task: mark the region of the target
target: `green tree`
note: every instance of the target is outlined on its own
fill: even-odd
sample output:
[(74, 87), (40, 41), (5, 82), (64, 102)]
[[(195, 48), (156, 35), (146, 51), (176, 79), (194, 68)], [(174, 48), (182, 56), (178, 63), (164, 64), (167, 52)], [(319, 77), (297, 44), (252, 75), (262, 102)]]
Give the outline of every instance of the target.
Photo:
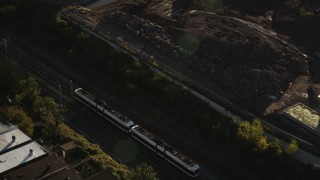
[(261, 138), (257, 140), (256, 145), (256, 147), (257, 151), (261, 152), (265, 152), (269, 147), (269, 145), (268, 141), (266, 137), (261, 137)]
[(45, 122), (49, 122), (47, 121), (51, 118), (54, 118), (57, 123), (61, 123), (63, 120), (64, 116), (64, 112), (65, 110), (58, 105), (52, 97), (45, 96), (43, 97), (40, 96), (36, 97), (34, 102), (33, 105), (33, 111), (34, 117), (38, 120)]
[(275, 139), (274, 141), (270, 143), (269, 150), (271, 154), (271, 156), (276, 157), (280, 157), (281, 153), (282, 155), (282, 150), (279, 139)]
[(16, 93), (16, 89), (17, 91), (19, 81), (18, 74), (14, 65), (8, 62), (4, 62), (6, 63), (0, 63), (0, 85), (1, 83), (0, 90), (0, 105), (5, 103), (8, 99), (7, 98), (12, 96)]
[(146, 163), (143, 163), (139, 165), (134, 169), (130, 172), (129, 177), (128, 179), (133, 180), (158, 180), (157, 175), (152, 166), (151, 166)]
[(261, 123), (259, 120), (255, 120), (251, 123), (247, 121), (244, 121), (240, 123), (238, 130), (238, 136), (243, 139), (251, 142), (255, 142), (259, 140), (263, 137), (263, 128)]
[(40, 96), (40, 90), (39, 86), (34, 77), (30, 76), (28, 79), (22, 80), (19, 82), (18, 92), (16, 96), (15, 97), (15, 102), (19, 105), (23, 107), (28, 113), (32, 112), (32, 108), (36, 98)]
[(12, 106), (8, 107), (2, 107), (0, 110), (0, 112), (1, 116), (13, 124), (17, 125), (20, 130), (21, 130), (29, 136), (32, 136), (33, 132), (33, 126), (31, 117), (29, 117), (25, 111), (20, 107), (15, 106)]
[(286, 149), (286, 152), (291, 155), (297, 152), (298, 150), (298, 144), (296, 140), (294, 139), (292, 139), (290, 143), (288, 145)]
[(251, 124), (251, 136), (252, 136), (251, 138), (255, 140), (258, 140), (262, 138), (263, 136), (263, 131), (264, 133), (263, 129), (262, 124), (260, 120), (253, 120), (253, 122)]
[(65, 109), (61, 108), (54, 100), (53, 98), (49, 97), (43, 97), (39, 96), (37, 97), (36, 97), (34, 102), (33, 104), (32, 113), (37, 121), (41, 121), (45, 123), (46, 125), (46, 130), (45, 132), (48, 137), (53, 137), (57, 136), (57, 130), (59, 126), (60, 126), (64, 119), (64, 117)]

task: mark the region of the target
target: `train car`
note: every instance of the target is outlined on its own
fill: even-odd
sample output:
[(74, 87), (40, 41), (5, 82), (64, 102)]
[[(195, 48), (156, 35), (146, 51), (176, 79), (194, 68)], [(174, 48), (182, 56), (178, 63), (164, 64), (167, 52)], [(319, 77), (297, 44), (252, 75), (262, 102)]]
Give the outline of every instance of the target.
[(75, 90), (75, 98), (93, 110), (97, 112), (104, 117), (109, 121), (118, 127), (122, 130), (128, 133), (131, 131), (131, 127), (135, 126), (134, 125), (133, 121), (128, 118), (115, 110), (103, 100), (101, 100), (97, 98), (93, 95), (81, 88), (79, 88)]
[(134, 138), (156, 153), (162, 157), (163, 157), (169, 162), (191, 177), (197, 177), (200, 173), (200, 168), (198, 164), (194, 162), (193, 161), (177, 151), (162, 140), (156, 137), (152, 134), (144, 129), (140, 126), (136, 125), (132, 127), (131, 132), (132, 137)]

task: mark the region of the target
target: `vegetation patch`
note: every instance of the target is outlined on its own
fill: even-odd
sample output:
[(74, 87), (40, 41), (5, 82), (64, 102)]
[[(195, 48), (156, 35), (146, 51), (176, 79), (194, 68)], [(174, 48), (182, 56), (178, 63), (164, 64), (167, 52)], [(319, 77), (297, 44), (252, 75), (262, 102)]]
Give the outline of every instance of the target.
[[(11, 123), (16, 125), (29, 136), (33, 137), (33, 123), (37, 123), (41, 122), (42, 126), (41, 135), (36, 135), (48, 142), (54, 143), (52, 145), (58, 146), (62, 143), (72, 141), (78, 145), (79, 149), (73, 156), (74, 159), (89, 157), (91, 160), (89, 164), (85, 165), (79, 169), (84, 177), (90, 176), (100, 170), (106, 170), (110, 172), (119, 179), (124, 179), (129, 180), (134, 172), (126, 166), (117, 162), (104, 152), (101, 149), (97, 144), (90, 143), (87, 139), (73, 130), (63, 123), (65, 110), (58, 105), (53, 98), (41, 95), (40, 88), (34, 77), (28, 77), (30, 78), (18, 81), (19, 78), (14, 81), (19, 83), (12, 85), (18, 89), (12, 101), (7, 99), (1, 102), (0, 109), (0, 116), (7, 120)], [(140, 175), (147, 178), (151, 172), (151, 175), (155, 175), (154, 172), (145, 171), (147, 174), (140, 173)], [(11, 93), (5, 92), (8, 94), (1, 94), (2, 97), (6, 97)], [(7, 71), (0, 71), (0, 77), (3, 77), (3, 73)], [(14, 79), (2, 79), (2, 81), (10, 81)], [(157, 179), (155, 176), (150, 176), (150, 179)], [(7, 64), (9, 69), (12, 64)], [(154, 168), (148, 166), (149, 170)], [(2, 86), (0, 86), (0, 90), (3, 90)], [(18, 75), (14, 75), (13, 77), (18, 77)], [(5, 87), (10, 89), (11, 87)]]
[(75, 170), (79, 172), (79, 175), (85, 179), (86, 179), (92, 176), (98, 172), (99, 170), (95, 168), (95, 167), (90, 164), (90, 162), (86, 162), (76, 167)]
[(130, 172), (130, 170), (124, 165), (119, 163), (113, 159), (101, 150), (101, 149), (97, 144), (93, 144), (91, 143), (85, 138), (81, 135), (77, 133), (70, 128), (64, 124), (60, 124), (58, 131), (58, 136), (62, 142), (67, 142), (71, 140), (71, 141), (75, 142), (78, 146), (89, 154), (91, 159), (94, 164), (92, 165), (96, 168), (100, 170), (104, 169), (107, 170), (116, 176), (121, 179), (125, 178)]

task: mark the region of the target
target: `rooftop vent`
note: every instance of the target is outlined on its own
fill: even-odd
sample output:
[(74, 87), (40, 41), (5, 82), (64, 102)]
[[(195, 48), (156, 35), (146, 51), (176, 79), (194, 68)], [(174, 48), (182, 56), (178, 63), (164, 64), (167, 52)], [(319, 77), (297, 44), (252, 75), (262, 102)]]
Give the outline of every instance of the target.
[(16, 138), (13, 134), (12, 137), (12, 142), (15, 142)]
[(29, 155), (33, 155), (33, 149), (29, 149)]

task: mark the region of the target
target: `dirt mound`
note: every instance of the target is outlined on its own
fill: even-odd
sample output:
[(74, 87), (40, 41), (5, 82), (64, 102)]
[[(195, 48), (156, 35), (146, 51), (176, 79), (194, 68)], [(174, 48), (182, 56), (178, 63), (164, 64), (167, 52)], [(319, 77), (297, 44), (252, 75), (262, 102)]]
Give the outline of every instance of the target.
[(295, 3), (287, 3), (286, 5), (279, 7), (274, 10), (273, 20), (273, 28), (274, 28), (281, 33), (289, 36), (292, 41), (310, 53), (319, 52), (320, 50), (320, 44), (319, 46), (320, 36), (319, 32), (320, 30), (320, 1), (314, 0), (302, 0)]
[[(177, 42), (184, 50), (186, 54), (191, 56), (186, 63), (195, 71), (200, 72), (210, 77), (224, 86), (226, 90), (238, 96), (240, 100), (249, 101), (255, 101), (255, 98), (265, 98), (269, 95), (279, 95), (287, 88), (288, 84), (294, 80), (297, 76), (308, 74), (307, 59), (297, 52), (278, 40), (272, 38), (268, 35), (269, 31), (258, 30), (259, 26), (255, 27), (251, 27), (235, 18), (232, 18), (210, 13), (193, 12), (184, 16), (185, 21), (181, 29), (181, 34), (185, 33), (187, 37), (185, 40), (177, 39)], [(194, 46), (188, 46), (191, 42)]]
[(227, 13), (219, 14), (192, 10), (192, 3), (201, 1), (189, 1), (185, 4), (180, 0), (166, 0), (160, 1), (154, 0), (146, 1), (122, 0), (93, 11), (91, 16), (98, 21), (95, 23), (103, 26), (103, 22), (111, 23), (121, 28), (127, 32), (126, 35), (140, 38), (139, 42), (134, 42), (144, 49), (151, 47), (158, 49), (152, 53), (163, 53), (166, 59), (179, 64), (185, 66), (200, 76), (204, 76), (212, 82), (218, 84), (225, 93), (238, 103), (247, 107), (253, 107), (272, 96), (280, 96), (288, 87), (291, 82), (301, 75), (308, 75), (308, 67), (307, 58), (293, 45), (286, 42), (274, 32), (253, 21), (246, 21), (239, 16), (229, 17)]
[(150, 43), (154, 45), (159, 49), (166, 54), (176, 56), (177, 52), (179, 51), (178, 47), (174, 45), (171, 38), (166, 32), (163, 27), (162, 27), (157, 24), (152, 22), (124, 12), (122, 12), (116, 11), (118, 12), (113, 12), (105, 15), (104, 17), (103, 15), (102, 21), (113, 23), (120, 27), (124, 28), (125, 29), (131, 33), (146, 40)]

